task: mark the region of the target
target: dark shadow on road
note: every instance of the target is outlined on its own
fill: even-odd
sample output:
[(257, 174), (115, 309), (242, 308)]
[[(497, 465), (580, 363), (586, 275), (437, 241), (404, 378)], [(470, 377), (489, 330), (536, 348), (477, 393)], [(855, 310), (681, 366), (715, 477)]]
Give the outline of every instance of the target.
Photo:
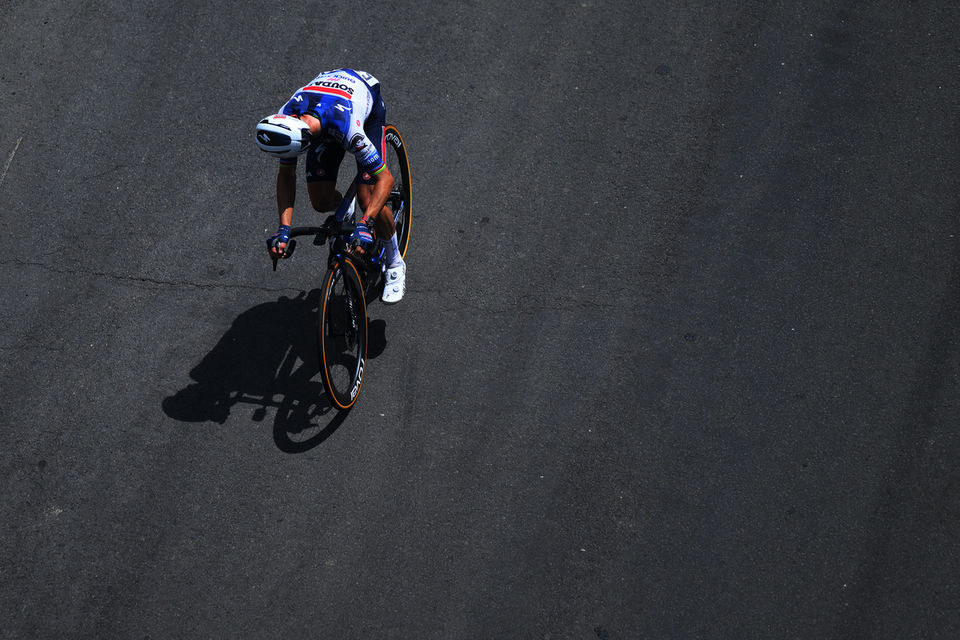
[[(245, 404), (255, 407), (250, 418), (257, 422), (265, 420), (269, 408), (275, 409), (274, 438), (277, 448), (289, 453), (300, 453), (316, 447), (332, 435), (344, 422), (349, 412), (336, 412), (324, 394), (317, 347), (317, 316), (319, 289), (306, 294), (302, 292), (294, 298), (282, 296), (275, 302), (260, 304), (239, 315), (221, 339), (189, 373), (193, 383), (162, 400), (163, 411), (170, 417), (181, 422), (226, 422), (234, 405)], [(386, 344), (384, 320), (374, 320), (369, 325), (368, 359), (382, 354)]]

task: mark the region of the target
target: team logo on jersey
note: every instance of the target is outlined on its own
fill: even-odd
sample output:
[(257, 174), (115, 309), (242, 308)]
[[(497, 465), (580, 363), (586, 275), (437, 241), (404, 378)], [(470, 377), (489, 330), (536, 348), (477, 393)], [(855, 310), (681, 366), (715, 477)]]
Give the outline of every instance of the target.
[(338, 89), (346, 92), (352, 96), (354, 92), (353, 88), (344, 83), (340, 83), (329, 81), (321, 81), (316, 85), (327, 88)]
[(354, 150), (354, 152), (359, 152), (363, 150), (366, 145), (363, 135), (358, 133), (351, 138), (350, 145)]

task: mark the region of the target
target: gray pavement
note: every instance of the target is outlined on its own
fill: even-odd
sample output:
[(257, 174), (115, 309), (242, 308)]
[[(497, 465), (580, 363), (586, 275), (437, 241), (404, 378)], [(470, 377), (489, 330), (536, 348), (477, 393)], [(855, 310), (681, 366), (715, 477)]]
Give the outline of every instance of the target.
[[(955, 638), (960, 636), (960, 576), (958, 172), (958, 12), (950, 3), (837, 3), (391, 2), (365, 9), (349, 3), (8, 2), (0, 13), (0, 284), (0, 638)], [(371, 305), (372, 356), (361, 399), (348, 415), (332, 411), (322, 393), (313, 327), (323, 256), (306, 245), (274, 274), (262, 244), (274, 227), (274, 164), (253, 145), (252, 127), (318, 71), (339, 66), (362, 68), (381, 78), (389, 119), (402, 129), (412, 158), (415, 207), (406, 299), (398, 306)], [(315, 221), (301, 183), (298, 223)]]

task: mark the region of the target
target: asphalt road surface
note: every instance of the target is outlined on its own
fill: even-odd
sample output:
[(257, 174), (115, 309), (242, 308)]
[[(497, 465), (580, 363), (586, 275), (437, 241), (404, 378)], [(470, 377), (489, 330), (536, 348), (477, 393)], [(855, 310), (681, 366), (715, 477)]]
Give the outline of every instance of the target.
[[(0, 635), (4, 638), (487, 638), (613, 640), (647, 638), (960, 638), (960, 273), (958, 269), (959, 14), (952, 2), (515, 2), (257, 3), (5, 0), (0, 16), (0, 434)], [(306, 245), (273, 273), (262, 242), (275, 229), (274, 162), (256, 149), (252, 128), (314, 74), (341, 65), (367, 70), (381, 80), (389, 118), (403, 131), (411, 158), (415, 201), (406, 298), (399, 306), (370, 305), (371, 357), (362, 397), (348, 415), (330, 410), (317, 371), (315, 312), (324, 256)], [(301, 179), (297, 223), (315, 222)]]

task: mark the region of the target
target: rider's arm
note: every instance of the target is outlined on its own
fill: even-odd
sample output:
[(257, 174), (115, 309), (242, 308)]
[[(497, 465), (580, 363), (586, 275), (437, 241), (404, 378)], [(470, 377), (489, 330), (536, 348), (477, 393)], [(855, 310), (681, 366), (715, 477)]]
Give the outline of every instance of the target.
[(281, 163), (277, 176), (276, 189), (279, 223), (278, 232), (268, 240), (268, 250), (275, 261), (279, 257), (287, 257), (285, 251), (289, 239), (296, 188), (296, 164)]
[(395, 181), (391, 173), (385, 165), (380, 172), (376, 176), (376, 182), (373, 186), (373, 191), (370, 200), (367, 204), (364, 217), (376, 219), (376, 217), (384, 207), (394, 186)]
[(280, 164), (277, 175), (276, 190), (277, 205), (280, 225), (291, 225), (296, 191), (296, 164)]

